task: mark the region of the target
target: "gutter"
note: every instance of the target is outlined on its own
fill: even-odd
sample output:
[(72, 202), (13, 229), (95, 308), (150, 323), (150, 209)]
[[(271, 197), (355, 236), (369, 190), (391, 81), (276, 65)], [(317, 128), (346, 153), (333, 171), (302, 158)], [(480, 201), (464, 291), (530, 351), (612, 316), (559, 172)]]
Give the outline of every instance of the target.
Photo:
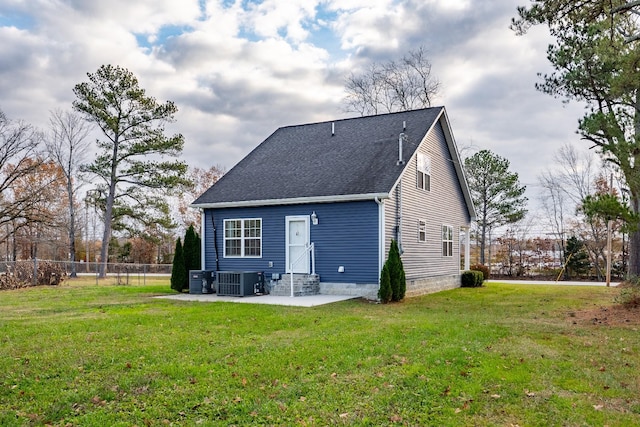
[(291, 205), (300, 204), (324, 203), (341, 202), (374, 200), (389, 199), (389, 193), (368, 193), (366, 194), (357, 194), (343, 195), (323, 196), (301, 197), (295, 198), (273, 199), (257, 200), (237, 201), (206, 203), (192, 203), (190, 207), (203, 209), (218, 208), (248, 207), (259, 206)]

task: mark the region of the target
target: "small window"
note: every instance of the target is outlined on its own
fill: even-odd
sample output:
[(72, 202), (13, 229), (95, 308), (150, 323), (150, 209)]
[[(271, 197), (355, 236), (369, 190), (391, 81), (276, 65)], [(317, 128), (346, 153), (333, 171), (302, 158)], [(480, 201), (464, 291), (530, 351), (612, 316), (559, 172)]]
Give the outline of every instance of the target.
[(449, 257), (453, 256), (453, 226), (443, 225), (442, 228), (442, 256)]
[(426, 191), (430, 191), (431, 171), (431, 162), (430, 157), (422, 153), (418, 152), (417, 155), (417, 186), (418, 188)]
[(418, 222), (418, 241), (421, 242), (425, 242), (426, 240), (426, 221), (420, 220)]
[(224, 251), (225, 257), (261, 257), (261, 219), (234, 219), (224, 220)]

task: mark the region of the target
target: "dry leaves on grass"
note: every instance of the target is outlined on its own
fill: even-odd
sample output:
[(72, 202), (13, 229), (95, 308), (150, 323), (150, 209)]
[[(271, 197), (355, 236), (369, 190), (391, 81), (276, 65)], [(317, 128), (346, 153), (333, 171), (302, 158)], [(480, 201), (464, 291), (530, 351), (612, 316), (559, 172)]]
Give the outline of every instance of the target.
[(593, 309), (580, 311), (573, 311), (568, 313), (568, 320), (575, 324), (581, 324), (579, 325), (589, 324), (603, 326), (627, 326), (636, 327), (640, 326), (640, 307), (630, 308), (626, 308), (620, 305), (614, 305), (606, 307), (598, 307)]

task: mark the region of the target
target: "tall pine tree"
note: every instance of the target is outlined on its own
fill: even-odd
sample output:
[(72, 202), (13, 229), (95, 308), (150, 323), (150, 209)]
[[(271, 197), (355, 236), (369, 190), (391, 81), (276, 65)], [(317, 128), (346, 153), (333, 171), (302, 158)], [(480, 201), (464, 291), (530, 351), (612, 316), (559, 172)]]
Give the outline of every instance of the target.
[(96, 124), (103, 134), (103, 138), (96, 141), (97, 152), (92, 163), (84, 165), (82, 169), (94, 176), (96, 187), (94, 204), (101, 209), (104, 222), (101, 251), (100, 277), (105, 277), (108, 251), (112, 235), (112, 230), (153, 225), (168, 231), (174, 227), (166, 195), (183, 185), (188, 185), (189, 181), (184, 176), (188, 165), (179, 159), (184, 145), (184, 138), (181, 134), (165, 135), (165, 126), (173, 120), (178, 108), (172, 101), (160, 103), (153, 97), (146, 94), (133, 73), (119, 66), (103, 65), (94, 73), (87, 73), (89, 81), (77, 84), (73, 90), (76, 96), (72, 107), (88, 120)]
[(527, 187), (520, 184), (518, 173), (509, 171), (510, 161), (488, 150), (481, 150), (465, 160), (464, 165), (473, 202), (478, 214), (477, 222), (478, 232), (478, 239), (480, 243), (480, 262), (483, 266), (486, 261), (485, 257), (487, 236), (491, 229), (502, 225), (516, 222), (522, 219), (527, 212), (526, 205), (528, 199), (524, 195)]

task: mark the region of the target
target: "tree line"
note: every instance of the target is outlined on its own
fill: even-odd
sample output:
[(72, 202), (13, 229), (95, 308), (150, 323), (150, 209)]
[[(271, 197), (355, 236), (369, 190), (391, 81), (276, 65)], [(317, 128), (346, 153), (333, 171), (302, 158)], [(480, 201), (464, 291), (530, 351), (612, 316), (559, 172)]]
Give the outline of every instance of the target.
[(623, 219), (630, 227), (628, 231), (629, 241), (628, 273), (633, 276), (640, 275), (640, 230), (635, 219), (640, 211), (640, 99), (639, 73), (637, 68), (640, 58), (638, 43), (640, 39), (640, 29), (637, 17), (640, 12), (640, 3), (636, 1), (616, 0), (609, 1), (599, 0), (534, 0), (527, 6), (519, 7), (511, 25), (516, 34), (523, 35), (533, 26), (542, 25), (548, 28), (553, 40), (547, 50), (547, 57), (554, 71), (541, 76), (541, 82), (536, 86), (538, 90), (568, 102), (577, 101), (586, 105), (585, 113), (578, 123), (577, 130), (581, 138), (597, 150), (600, 155), (620, 176), (625, 194), (620, 203), (612, 198), (613, 194), (601, 194), (588, 201), (585, 212), (609, 222), (615, 219)]
[[(185, 141), (181, 134), (167, 135), (165, 126), (173, 120), (178, 107), (171, 101), (159, 102), (145, 92), (134, 75), (124, 68), (105, 64), (72, 89), (76, 97), (69, 112), (53, 112), (48, 133), (22, 122), (10, 120), (0, 112), (0, 234), (8, 257), (37, 256), (44, 240), (67, 240), (70, 260), (79, 259), (76, 245), (83, 199), (85, 218), (91, 209), (98, 215), (102, 226), (98, 260), (102, 263), (100, 274), (104, 275), (110, 247), (120, 243), (115, 238), (141, 238), (155, 243), (172, 236), (177, 225), (167, 200), (174, 200), (185, 227), (197, 221), (186, 205), (224, 172), (216, 167), (206, 171), (188, 168), (179, 158)], [(543, 76), (536, 89), (554, 96), (583, 102), (589, 108), (578, 124), (578, 134), (595, 147), (611, 174), (616, 176), (616, 188), (605, 176), (583, 177), (576, 167), (575, 153), (559, 148), (559, 171), (544, 171), (539, 180), (544, 192), (545, 217), (566, 259), (568, 237), (575, 237), (585, 244), (592, 262), (600, 276), (603, 226), (622, 240), (623, 263), (627, 263), (629, 273), (638, 275), (640, 268), (640, 232), (636, 226), (640, 203), (640, 101), (637, 67), (639, 31), (635, 17), (640, 10), (638, 2), (614, 1), (552, 1), (534, 1), (518, 10), (511, 26), (517, 34), (525, 34), (532, 25), (547, 25), (555, 41), (549, 46), (547, 56), (555, 72)], [(364, 115), (430, 107), (441, 85), (433, 75), (426, 49), (421, 47), (398, 59), (371, 65), (346, 77), (344, 110)], [(491, 262), (491, 233), (505, 226), (524, 228), (527, 217), (525, 186), (519, 183), (517, 172), (510, 171), (509, 161), (488, 150), (480, 150), (463, 161), (478, 216), (475, 233), (481, 263)], [(86, 141), (90, 131), (100, 134), (93, 145)], [(121, 247), (118, 254), (125, 259), (128, 249)], [(87, 162), (89, 151), (96, 155)], [(568, 209), (567, 200), (574, 202)]]
[[(126, 261), (171, 262), (174, 234), (181, 226), (184, 230), (191, 224), (199, 225), (198, 217), (187, 209), (188, 204), (201, 192), (216, 181), (224, 173), (220, 167), (214, 166), (207, 170), (189, 167), (179, 159), (185, 141), (181, 134), (167, 135), (165, 126), (173, 120), (178, 108), (170, 101), (160, 103), (146, 93), (132, 73), (124, 68), (106, 65), (87, 75), (88, 81), (77, 84), (73, 89), (76, 98), (72, 105), (72, 110), (51, 112), (49, 128), (43, 131), (21, 121), (11, 120), (0, 111), (0, 246), (5, 249), (5, 260), (45, 257), (72, 261), (73, 276), (76, 260), (89, 260), (88, 254), (93, 250), (95, 259), (100, 262), (100, 275), (105, 276), (108, 261)], [(94, 224), (91, 240), (88, 232), (90, 216), (98, 225)], [(92, 132), (100, 135), (93, 144), (88, 139)], [(100, 239), (96, 234), (96, 227), (101, 233)]]

